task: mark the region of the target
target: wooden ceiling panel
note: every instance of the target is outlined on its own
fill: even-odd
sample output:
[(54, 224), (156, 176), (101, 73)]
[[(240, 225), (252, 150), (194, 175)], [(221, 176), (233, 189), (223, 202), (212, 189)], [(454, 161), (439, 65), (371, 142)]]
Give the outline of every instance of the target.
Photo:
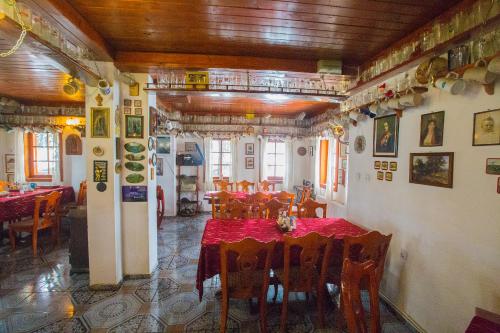
[(329, 58), (341, 58), (347, 63), (359, 63), (365, 61), (381, 50), (458, 2), (458, 0), (384, 1), (362, 0), (289, 0), (285, 1), (255, 0), (112, 0), (93, 1), (81, 0), (66, 0), (100, 32), (116, 51), (129, 51), (231, 55), (282, 58), (295, 58), (315, 60)]
[(328, 102), (309, 101), (297, 99), (284, 99), (281, 97), (277, 100), (270, 98), (238, 97), (213, 96), (220, 94), (204, 95), (171, 96), (159, 93), (158, 98), (161, 104), (168, 110), (178, 110), (185, 114), (208, 115), (208, 114), (215, 115), (221, 114), (242, 115), (248, 114), (267, 115), (292, 118), (296, 117), (299, 113), (304, 112), (310, 117), (324, 112), (328, 109), (337, 107), (337, 104)]
[[(37, 59), (38, 58), (22, 46), (17, 52), (10, 56), (2, 59), (0, 62), (0, 96), (7, 96), (22, 102), (27, 103), (55, 104), (80, 103), (84, 102), (84, 88), (80, 89), (80, 92), (73, 96), (66, 95), (63, 90), (63, 86), (69, 76), (49, 65), (45, 64)], [(4, 50), (8, 49), (12, 46), (4, 40), (0, 38), (0, 49)]]

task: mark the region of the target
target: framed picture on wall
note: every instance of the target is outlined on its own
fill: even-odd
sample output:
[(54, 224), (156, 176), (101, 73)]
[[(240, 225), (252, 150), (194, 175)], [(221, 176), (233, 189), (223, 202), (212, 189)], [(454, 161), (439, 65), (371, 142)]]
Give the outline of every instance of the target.
[(476, 113), (474, 114), (473, 137), (473, 146), (496, 145), (500, 145), (500, 109), (496, 109), (498, 110), (487, 111)]
[(381, 167), (381, 161), (374, 161), (374, 169), (380, 169)]
[(421, 115), (420, 136), (420, 146), (425, 147), (442, 146), (443, 144), (444, 119), (445, 115), (445, 111), (440, 111)]
[(500, 194), (500, 177), (498, 177), (497, 182), (497, 193)]
[(5, 173), (15, 173), (15, 154), (5, 154)]
[(138, 116), (126, 115), (125, 118), (126, 127), (125, 125), (126, 134), (126, 138), (143, 138), (144, 136), (144, 120), (143, 116)]
[(395, 114), (386, 116), (375, 118), (374, 122), (373, 139), (373, 157), (397, 157), (398, 151), (399, 123), (399, 119)]
[(245, 160), (245, 169), (254, 169), (255, 165), (254, 167), (254, 157), (246, 157)]
[(410, 183), (452, 188), (453, 186), (453, 166), (454, 152), (446, 152), (440, 153), (410, 153), (410, 162), (409, 179)]
[(486, 172), (487, 174), (500, 175), (500, 158), (487, 158), (486, 163)]
[(171, 150), (171, 140), (170, 136), (158, 136), (157, 139), (157, 148), (156, 152), (159, 154), (170, 154)]
[(156, 171), (156, 175), (159, 176), (163, 176), (163, 167), (164, 159), (159, 157), (157, 158)]
[(157, 133), (158, 123), (158, 113), (156, 109), (157, 108), (151, 107), (149, 109), (149, 135), (155, 137), (156, 137)]
[(109, 138), (110, 134), (110, 108), (96, 107), (91, 107), (91, 138)]
[(252, 143), (246, 143), (245, 146), (245, 154), (248, 155), (254, 155), (254, 144)]

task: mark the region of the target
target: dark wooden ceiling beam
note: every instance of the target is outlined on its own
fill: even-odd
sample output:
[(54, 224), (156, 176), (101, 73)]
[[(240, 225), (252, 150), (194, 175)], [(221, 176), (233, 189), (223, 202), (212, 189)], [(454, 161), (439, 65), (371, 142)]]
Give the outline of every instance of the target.
[(239, 69), (266, 70), (270, 70), (315, 73), (317, 70), (317, 65), (315, 61), (309, 60), (284, 59), (241, 56), (230, 56), (214, 55), (167, 53), (137, 52), (116, 52), (115, 64), (121, 71), (138, 72), (153, 72), (158, 69), (193, 68), (216, 68)]
[(60, 24), (65, 30), (94, 52), (98, 61), (112, 61), (114, 52), (101, 35), (87, 21), (74, 7), (65, 0), (23, 0), (34, 8), (51, 16), (53, 20)]

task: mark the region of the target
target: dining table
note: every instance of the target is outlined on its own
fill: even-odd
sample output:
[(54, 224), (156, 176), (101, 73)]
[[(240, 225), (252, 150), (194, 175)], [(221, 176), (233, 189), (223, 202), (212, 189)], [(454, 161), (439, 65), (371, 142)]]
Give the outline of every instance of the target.
[[(229, 191), (229, 192), (233, 197), (234, 199), (238, 200), (243, 201), (247, 200), (250, 195), (255, 194), (253, 193), (241, 191)], [(215, 194), (220, 193), (220, 191), (206, 191), (204, 195), (204, 200), (211, 202), (211, 200)], [(276, 195), (280, 192), (278, 191), (264, 191), (261, 193), (269, 194), (272, 196)]]
[[(285, 233), (279, 229), (275, 219), (209, 219), (206, 224), (202, 238), (198, 264), (196, 286), (201, 301), (203, 294), (203, 282), (220, 273), (220, 242), (237, 242), (247, 238), (252, 238), (261, 242), (269, 242), (274, 240), (277, 242), (272, 256), (271, 268), (278, 268), (283, 267), (283, 258), (284, 238), (285, 234), (291, 237), (300, 237), (315, 232), (323, 236), (334, 237), (332, 259), (331, 264), (341, 267), (343, 250), (343, 237), (348, 236), (360, 236), (368, 231), (342, 218), (331, 217), (333, 218), (296, 218), (296, 230)], [(299, 253), (292, 252), (292, 261), (296, 261), (294, 255), (298, 257)]]
[(54, 191), (62, 191), (61, 204), (66, 204), (75, 201), (75, 193), (72, 186), (52, 186), (50, 187), (40, 187), (31, 191), (27, 191), (23, 193), (19, 192), (10, 192), (8, 196), (0, 197), (0, 223), (7, 221), (12, 221), (21, 218), (33, 215), (35, 207), (35, 197), (46, 195)]

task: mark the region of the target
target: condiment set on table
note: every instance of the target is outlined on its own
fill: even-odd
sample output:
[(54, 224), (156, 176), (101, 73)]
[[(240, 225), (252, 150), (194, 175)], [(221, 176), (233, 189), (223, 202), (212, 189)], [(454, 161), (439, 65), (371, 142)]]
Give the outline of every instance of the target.
[(287, 216), (287, 212), (285, 211), (281, 211), (278, 217), (277, 222), (278, 227), (281, 231), (286, 232), (292, 231), (296, 229), (296, 217), (294, 216), (291, 217)]

